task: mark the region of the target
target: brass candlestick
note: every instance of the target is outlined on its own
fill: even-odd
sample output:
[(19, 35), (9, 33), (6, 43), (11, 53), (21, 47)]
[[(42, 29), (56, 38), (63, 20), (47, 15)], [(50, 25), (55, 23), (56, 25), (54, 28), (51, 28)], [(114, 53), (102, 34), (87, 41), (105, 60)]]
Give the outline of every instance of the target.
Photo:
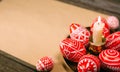
[(93, 54), (98, 56), (100, 54), (98, 53), (102, 53), (100, 52), (105, 49), (105, 39), (106, 38), (102, 37), (102, 41), (101, 45), (95, 45), (93, 42), (92, 35), (90, 38), (90, 44), (88, 48), (89, 53)]

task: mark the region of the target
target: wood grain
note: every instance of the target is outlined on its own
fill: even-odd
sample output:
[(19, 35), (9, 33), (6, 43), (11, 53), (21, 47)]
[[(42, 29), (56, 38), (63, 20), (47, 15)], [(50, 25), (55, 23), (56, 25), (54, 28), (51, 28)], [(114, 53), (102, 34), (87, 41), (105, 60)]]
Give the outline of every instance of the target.
[(120, 0), (58, 0), (60, 1), (68, 3), (74, 5), (85, 8), (99, 12), (107, 14), (117, 16), (120, 20)]
[(28, 63), (21, 60), (15, 57), (4, 52), (0, 50), (0, 72), (38, 72), (34, 69), (36, 68), (30, 64), (28, 64)]

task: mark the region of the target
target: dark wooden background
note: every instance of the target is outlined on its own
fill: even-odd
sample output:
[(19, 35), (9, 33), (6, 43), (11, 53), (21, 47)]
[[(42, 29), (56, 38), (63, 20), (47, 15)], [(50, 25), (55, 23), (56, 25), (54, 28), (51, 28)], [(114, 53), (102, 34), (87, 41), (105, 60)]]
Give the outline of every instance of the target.
[[(76, 6), (85, 8), (99, 12), (111, 15), (115, 15), (116, 16), (120, 19), (120, 0), (57, 0), (59, 1), (74, 5)], [(36, 67), (32, 65), (17, 58), (4, 52), (0, 50), (0, 72), (37, 72), (35, 68)], [(3, 0), (0, 0), (1, 1)]]
[(80, 7), (86, 8), (90, 10), (92, 10), (103, 13), (110, 15), (112, 15), (117, 16), (120, 20), (120, 0), (57, 0), (59, 1), (74, 5)]
[(0, 50), (0, 72), (37, 72), (35, 68), (36, 67), (32, 65), (19, 59), (15, 57)]

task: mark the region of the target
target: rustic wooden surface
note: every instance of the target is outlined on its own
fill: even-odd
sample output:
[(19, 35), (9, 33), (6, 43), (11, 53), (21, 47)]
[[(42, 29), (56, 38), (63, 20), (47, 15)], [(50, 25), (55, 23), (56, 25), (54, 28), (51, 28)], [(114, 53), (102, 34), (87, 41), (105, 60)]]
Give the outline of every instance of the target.
[(6, 53), (0, 50), (0, 72), (37, 72), (35, 69), (35, 67), (17, 58), (13, 57), (13, 56)]
[(60, 1), (68, 3), (74, 5), (85, 8), (96, 11), (107, 14), (111, 15), (115, 15), (116, 16), (120, 19), (120, 0), (58, 0)]

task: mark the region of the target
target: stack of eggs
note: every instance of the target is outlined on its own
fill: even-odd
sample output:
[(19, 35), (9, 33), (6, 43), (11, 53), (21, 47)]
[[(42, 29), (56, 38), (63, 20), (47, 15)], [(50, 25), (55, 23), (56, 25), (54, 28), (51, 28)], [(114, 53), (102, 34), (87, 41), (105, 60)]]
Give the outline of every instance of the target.
[[(112, 31), (118, 28), (119, 26), (119, 20), (114, 16), (110, 16), (106, 19), (99, 16), (99, 17), (96, 18), (93, 22), (90, 28), (90, 30), (87, 29), (79, 24), (74, 23), (70, 25), (70, 38), (66, 38), (60, 42), (60, 49), (62, 54), (64, 58), (72, 62), (78, 63), (77, 64), (77, 71), (80, 72), (102, 72), (102, 68), (107, 70), (109, 72), (120, 72), (120, 31), (116, 31), (112, 33), (109, 31)], [(97, 22), (98, 22), (98, 25), (102, 23), (103, 24), (102, 27), (103, 25), (102, 32), (102, 37), (104, 37), (105, 41), (103, 50), (97, 55), (95, 55), (89, 52), (89, 49), (86, 48), (89, 48), (90, 44), (90, 37), (93, 36), (94, 32), (94, 29), (93, 29)], [(101, 41), (98, 38), (100, 37), (93, 37), (93, 39), (94, 39)], [(95, 33), (99, 36), (99, 32), (97, 33)], [(95, 44), (97, 44), (96, 42), (98, 41), (96, 41)]]
[[(110, 16), (106, 19), (99, 16), (93, 22), (90, 28), (91, 29), (88, 29), (84, 27), (79, 24), (74, 23), (70, 25), (70, 37), (68, 38), (66, 38), (60, 42), (60, 50), (62, 54), (66, 61), (72, 62), (77, 64), (77, 68), (76, 66), (77, 72), (120, 72), (120, 31), (114, 31), (117, 30), (119, 26), (119, 22), (118, 18), (114, 16)], [(52, 58), (47, 56), (44, 57), (40, 59), (39, 59), (36, 65), (36, 69), (41, 72), (49, 72), (53, 69), (54, 65), (54, 62)], [(93, 42), (93, 44), (97, 47), (93, 48), (91, 47), (93, 50), (98, 48), (99, 49), (99, 47), (100, 47), (104, 48), (99, 51), (101, 52), (98, 52), (98, 55), (91, 53), (89, 49), (91, 45), (91, 42)], [(99, 38), (104, 38), (104, 46), (101, 46), (103, 41)], [(90, 37), (91, 38), (92, 36), (92, 41), (91, 41)], [(94, 50), (96, 51), (94, 52), (98, 51), (98, 50)], [(112, 34), (111, 32), (112, 30)]]

